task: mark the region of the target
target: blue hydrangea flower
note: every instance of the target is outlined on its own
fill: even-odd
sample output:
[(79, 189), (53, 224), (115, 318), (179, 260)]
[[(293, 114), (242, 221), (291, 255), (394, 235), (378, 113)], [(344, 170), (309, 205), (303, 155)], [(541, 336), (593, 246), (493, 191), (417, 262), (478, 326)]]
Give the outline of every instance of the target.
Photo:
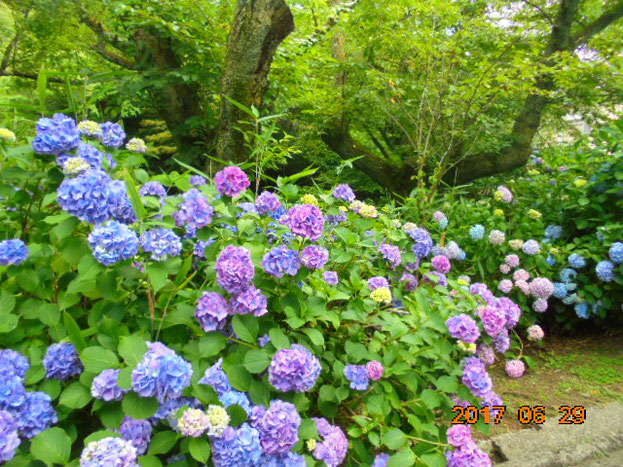
[(198, 399), (184, 396), (179, 398), (169, 399), (161, 403), (156, 413), (149, 420), (154, 426), (158, 424), (158, 422), (163, 421), (168, 422), (170, 427), (176, 430), (178, 429), (178, 420), (177, 415), (180, 410), (185, 407), (203, 410), (204, 406)]
[(69, 151), (76, 147), (80, 142), (80, 134), (77, 125), (73, 119), (63, 114), (58, 113), (51, 118), (41, 118), (36, 124), (37, 135), (33, 141), (33, 147), (36, 152), (42, 154), (58, 154), (64, 151)]
[(121, 370), (117, 369), (106, 369), (93, 379), (91, 389), (91, 393), (94, 398), (106, 401), (120, 401), (129, 390), (120, 388), (118, 385), (118, 378)]
[(57, 193), (57, 200), (62, 209), (69, 213), (83, 220), (93, 224), (98, 224), (110, 219), (114, 205), (111, 201), (111, 180), (105, 172), (97, 170), (91, 170), (72, 178), (66, 178), (59, 187)]
[(13, 349), (4, 349), (0, 351), (0, 377), (16, 376), (23, 381), (30, 366), (29, 359)]
[(562, 299), (566, 297), (568, 293), (568, 289), (566, 284), (561, 282), (557, 282), (555, 283), (554, 284), (554, 289), (553, 296), (559, 299)]
[(574, 269), (566, 268), (562, 270), (561, 269), (560, 275), (561, 281), (567, 283), (567, 282), (571, 282), (576, 278), (578, 273)]
[(57, 423), (58, 419), (57, 413), (52, 405), (50, 396), (43, 392), (27, 392), (25, 402), (21, 407), (16, 417), (19, 425), (19, 430), (22, 435), (29, 439)]
[(111, 466), (120, 467), (134, 467), (138, 466), (137, 459), (137, 450), (130, 442), (122, 438), (109, 437), (96, 441), (90, 442), (84, 449), (80, 458), (80, 467), (107, 467)]
[(182, 246), (180, 238), (171, 229), (157, 228), (145, 232), (140, 239), (141, 246), (145, 252), (151, 253), (151, 258), (156, 261), (165, 261), (168, 257), (179, 256), (181, 252)]
[(119, 432), (125, 440), (130, 442), (136, 449), (138, 455), (143, 455), (147, 450), (151, 441), (152, 431), (152, 425), (146, 420), (136, 420), (131, 417), (126, 416), (123, 421), (119, 430)]
[(194, 232), (210, 224), (214, 215), (214, 209), (206, 195), (194, 188), (183, 194), (183, 202), (178, 206), (178, 210), (173, 214), (177, 227), (185, 226), (188, 233), (191, 233), (194, 237)]
[(5, 410), (14, 411), (19, 409), (24, 405), (26, 398), (26, 393), (23, 380), (19, 377), (15, 375), (10, 375), (8, 374), (3, 376), (0, 386), (0, 409)]
[(157, 181), (149, 181), (140, 188), (139, 193), (142, 196), (153, 196), (161, 198), (165, 198), (167, 196), (167, 192), (165, 186), (161, 183)]
[(222, 437), (214, 439), (212, 445), (212, 459), (215, 467), (255, 467), (260, 465), (260, 460), (262, 456), (262, 449), (260, 443), (258, 431), (245, 422), (237, 428), (227, 427)]
[(615, 264), (609, 261), (605, 260), (600, 262), (596, 265), (595, 271), (599, 279), (604, 282), (610, 282), (614, 280), (614, 270)]
[(18, 239), (12, 239), (8, 240), (0, 241), (0, 265), (4, 266), (13, 265), (18, 265), (25, 261), (28, 258), (29, 250), (23, 241)]
[(428, 231), (421, 228), (420, 228), (406, 232), (410, 235), (414, 242), (412, 249), (415, 254), (418, 258), (422, 258), (426, 257), (430, 254), (433, 244), (432, 239)]
[(575, 269), (580, 269), (586, 266), (586, 259), (580, 255), (576, 253), (573, 253), (569, 256), (568, 261), (570, 266)]
[(147, 343), (149, 349), (141, 361), (132, 372), (132, 389), (142, 397), (155, 397), (161, 402), (170, 399), (179, 398), (185, 388), (189, 386), (193, 371), (191, 364), (179, 356), (175, 352), (159, 342)]
[(554, 256), (550, 254), (549, 254), (546, 259), (546, 263), (550, 266), (554, 266), (556, 264), (556, 260)]
[(124, 260), (134, 258), (138, 252), (139, 244), (139, 239), (135, 232), (125, 225), (117, 221), (112, 221), (105, 225), (101, 225), (88, 235), (88, 242), (93, 251), (94, 257), (101, 263), (108, 266)]
[(138, 218), (135, 211), (128, 194), (125, 182), (121, 180), (112, 180), (110, 183), (110, 197), (109, 201), (111, 210), (111, 214), (114, 219), (125, 224), (132, 224), (138, 221)]
[(574, 308), (577, 316), (582, 319), (588, 319), (590, 315), (589, 311), (589, 307), (588, 303), (584, 302), (580, 302), (582, 303), (577, 303)]
[(264, 454), (261, 459), (260, 464), (263, 467), (307, 467), (307, 463), (302, 455), (290, 451), (284, 454), (276, 454), (270, 455)]
[(248, 413), (251, 409), (251, 403), (249, 399), (245, 393), (232, 389), (229, 390), (219, 395), (219, 399), (222, 404), (226, 407), (230, 407), (232, 405), (238, 405), (244, 409)]
[(299, 255), (297, 251), (290, 249), (285, 246), (279, 246), (272, 249), (263, 256), (262, 266), (267, 273), (279, 278), (283, 277), (284, 274), (295, 276), (300, 268), (301, 267), (301, 263)]
[(477, 225), (472, 226), (469, 233), (472, 239), (475, 240), (480, 240), (484, 238), (485, 232), (485, 228), (484, 226), (480, 224), (475, 224)]
[(558, 225), (548, 225), (545, 230), (545, 237), (554, 240), (558, 239), (562, 237), (563, 231), (562, 227)]
[(569, 295), (563, 299), (562, 300), (563, 303), (567, 305), (576, 304), (574, 303), (579, 303), (579, 298), (577, 294), (576, 293), (572, 293), (574, 294)]
[(210, 385), (216, 391), (219, 396), (233, 389), (226, 374), (222, 368), (222, 358), (205, 371), (204, 375), (197, 383)]
[(195, 244), (194, 251), (193, 250), (194, 255), (201, 259), (206, 259), (205, 253), (205, 249), (214, 244), (216, 240), (214, 238), (210, 238), (205, 241), (199, 241)]
[(448, 227), (448, 218), (446, 217), (444, 217), (439, 220), (438, 224), (441, 229), (444, 230)]
[(623, 242), (614, 242), (609, 250), (609, 256), (611, 261), (616, 264), (619, 264), (623, 262)]
[(356, 390), (363, 391), (367, 390), (369, 383), (369, 379), (367, 370), (365, 366), (361, 365), (347, 365), (344, 370), (344, 374), (346, 378), (350, 381), (350, 387)]
[(15, 453), (21, 442), (18, 435), (17, 427), (17, 423), (13, 415), (6, 411), (0, 411), (0, 462), (2, 463), (7, 462), (15, 456)]
[(121, 125), (116, 123), (110, 122), (105, 122), (99, 126), (101, 126), (102, 133), (100, 137), (102, 144), (106, 146), (114, 148), (118, 148), (122, 146), (126, 137), (126, 134), (123, 129)]
[(84, 368), (79, 356), (78, 352), (73, 343), (69, 342), (63, 342), (50, 345), (43, 360), (43, 364), (46, 370), (46, 378), (50, 378), (57, 379), (61, 381), (66, 381), (77, 375), (81, 374)]
[(102, 168), (102, 161), (104, 154), (95, 147), (89, 144), (80, 142), (75, 156), (66, 152), (62, 152), (57, 155), (56, 161), (60, 168), (64, 168), (67, 161), (72, 158), (77, 157), (81, 158), (89, 165), (91, 169), (95, 169), (97, 170)]

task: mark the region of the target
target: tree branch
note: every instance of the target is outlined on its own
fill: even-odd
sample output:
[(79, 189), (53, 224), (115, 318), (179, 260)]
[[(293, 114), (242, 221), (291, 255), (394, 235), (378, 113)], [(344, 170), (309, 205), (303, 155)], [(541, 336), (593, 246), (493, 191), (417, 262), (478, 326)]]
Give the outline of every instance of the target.
[(604, 12), (601, 16), (591, 23), (586, 26), (581, 32), (573, 37), (573, 43), (577, 49), (577, 47), (587, 42), (595, 35), (601, 32), (611, 24), (623, 16), (623, 0), (619, 0), (612, 8)]
[[(17, 71), (9, 71), (3, 70), (5, 71), (0, 71), (0, 76), (15, 77), (32, 80), (38, 80), (38, 75), (33, 73), (29, 73)], [(61, 78), (49, 76), (47, 78), (47, 82), (60, 83), (65, 84), (66, 80)], [(73, 84), (81, 84), (81, 81), (75, 80), (69, 80)]]

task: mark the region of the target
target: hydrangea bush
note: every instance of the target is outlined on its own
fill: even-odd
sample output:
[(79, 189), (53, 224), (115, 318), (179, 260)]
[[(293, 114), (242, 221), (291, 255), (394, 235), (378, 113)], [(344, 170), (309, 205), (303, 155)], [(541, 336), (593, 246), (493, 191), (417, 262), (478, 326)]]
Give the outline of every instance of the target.
[[(299, 197), (297, 187), (282, 177), (271, 190), (253, 194), (245, 171), (228, 166), (211, 177), (194, 169), (150, 177), (142, 167), (147, 149), (142, 141), (129, 141), (118, 123), (76, 122), (60, 114), (39, 123), (32, 156), (27, 147), (8, 149), (2, 160), (2, 231), (7, 241), (1, 243), (0, 352), (0, 421), (4, 426), (2, 459), (21, 465), (34, 461), (81, 466), (130, 465), (300, 466), (305, 465), (469, 465), (470, 458), (488, 466), (488, 457), (477, 449), (469, 432), (457, 432), (450, 444), (446, 433), (454, 404), (500, 405), (487, 366), (506, 352), (521, 314), (520, 306), (494, 288), (458, 275), (466, 251), (440, 233), (453, 223), (452, 216), (437, 212), (429, 230), (358, 199), (346, 184), (316, 195)], [(542, 281), (526, 283), (542, 297), (555, 293), (555, 286)], [(102, 153), (71, 171), (63, 169), (82, 153)], [(533, 327), (529, 335), (538, 340), (543, 336)], [(512, 376), (519, 376), (520, 365), (512, 364)]]

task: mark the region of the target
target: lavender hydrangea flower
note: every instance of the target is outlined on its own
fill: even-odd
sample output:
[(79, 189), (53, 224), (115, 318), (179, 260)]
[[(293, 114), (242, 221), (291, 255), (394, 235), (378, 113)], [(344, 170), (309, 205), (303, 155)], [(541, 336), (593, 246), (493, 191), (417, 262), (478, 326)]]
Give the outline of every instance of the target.
[(237, 197), (249, 187), (250, 183), (247, 175), (238, 166), (229, 166), (226, 167), (215, 175), (214, 180), (217, 186), (219, 193), (224, 196)]
[(275, 194), (269, 191), (263, 191), (257, 198), (255, 202), (255, 206), (259, 214), (264, 215), (276, 211), (281, 207), (281, 203), (278, 198)]
[(122, 467), (134, 467), (139, 465), (137, 462), (137, 451), (130, 441), (120, 438), (108, 437), (97, 441), (93, 441), (88, 444), (83, 451), (80, 458), (80, 467), (105, 467), (109, 466)]
[(43, 364), (46, 370), (46, 378), (50, 378), (57, 379), (61, 381), (65, 381), (82, 373), (84, 368), (79, 356), (78, 352), (73, 343), (69, 342), (64, 342), (50, 345), (43, 360)]
[(13, 415), (6, 411), (0, 410), (0, 462), (7, 462), (13, 458), (21, 442), (18, 435), (17, 427), (17, 423)]
[(227, 316), (232, 312), (226, 299), (221, 295), (215, 292), (205, 292), (198, 301), (195, 313), (195, 317), (204, 331), (208, 332), (223, 329), (225, 325)]
[(142, 196), (153, 196), (161, 198), (165, 198), (167, 196), (167, 192), (165, 186), (161, 183), (157, 181), (149, 181), (140, 188), (139, 193)]
[(384, 288), (382, 287), (389, 289), (389, 283), (386, 278), (385, 278), (381, 276), (375, 276), (367, 280), (368, 286), (369, 287), (371, 291), (373, 291), (379, 288)]
[(499, 230), (495, 229), (490, 232), (489, 236), (489, 240), (492, 245), (500, 245), (504, 243), (506, 238), (506, 237), (505, 233)]
[(505, 203), (511, 203), (513, 199), (513, 195), (511, 191), (509, 189), (502, 185), (501, 185), (497, 187), (497, 190), (494, 197), (498, 200), (502, 201)]
[(36, 152), (42, 154), (58, 154), (64, 151), (69, 151), (76, 147), (80, 142), (80, 134), (77, 125), (73, 119), (63, 114), (57, 113), (51, 118), (41, 118), (36, 124), (37, 135), (33, 141), (33, 147)]
[(190, 364), (172, 350), (161, 343), (157, 342), (152, 343), (148, 342), (148, 351), (132, 373), (132, 389), (142, 397), (156, 397), (161, 403), (169, 398), (175, 399), (180, 397), (184, 389), (189, 386), (193, 370)]
[(435, 270), (443, 274), (447, 274), (451, 271), (451, 266), (450, 262), (446, 256), (442, 255), (438, 255), (432, 258), (432, 265)]
[(544, 332), (542, 328), (538, 325), (531, 325), (527, 330), (529, 339), (531, 340), (538, 341), (544, 338)]
[(272, 249), (264, 255), (262, 266), (266, 272), (276, 277), (281, 278), (285, 274), (295, 276), (300, 268), (300, 264), (301, 262), (297, 251), (290, 249), (285, 246), (279, 246)]
[(355, 194), (350, 186), (346, 184), (342, 184), (335, 187), (332, 194), (336, 199), (339, 199), (350, 203), (354, 201), (356, 197)]
[(120, 261), (134, 258), (138, 252), (139, 246), (139, 239), (135, 232), (125, 225), (117, 221), (112, 221), (107, 224), (98, 226), (88, 237), (88, 242), (93, 251), (93, 254), (97, 261), (107, 266), (114, 264)]
[(181, 252), (182, 248), (181, 240), (173, 230), (164, 228), (157, 228), (146, 231), (141, 237), (140, 240), (141, 246), (145, 252), (151, 253), (151, 258), (156, 261), (163, 261), (170, 257), (179, 256)]
[(384, 243), (379, 246), (379, 251), (384, 258), (389, 262), (392, 269), (394, 269), (401, 264), (402, 260), (401, 252), (399, 247), (385, 243)]
[(609, 257), (612, 262), (616, 264), (618, 264), (623, 263), (623, 242), (616, 242), (614, 243), (613, 243), (609, 250)]
[(214, 244), (216, 240), (213, 238), (209, 238), (208, 240), (204, 241), (197, 241), (194, 248), (193, 253), (193, 254), (199, 258), (204, 260), (207, 259), (205, 255), (205, 249)]
[(407, 231), (407, 232), (413, 240), (414, 244), (412, 247), (413, 252), (418, 258), (422, 258), (427, 257), (430, 253), (433, 245), (433, 241), (428, 231), (422, 228), (416, 229)]
[(522, 250), (525, 254), (530, 255), (537, 255), (540, 251), (540, 247), (539, 243), (535, 240), (530, 239), (532, 240), (525, 241), (522, 247)]
[(366, 367), (361, 365), (347, 365), (344, 370), (344, 374), (347, 380), (350, 381), (350, 387), (356, 390), (363, 391), (367, 390), (369, 383), (369, 379)]
[(121, 125), (117, 123), (109, 122), (110, 121), (100, 124), (102, 132), (100, 139), (103, 145), (113, 148), (118, 148), (122, 146), (126, 137), (126, 134)]
[(200, 175), (194, 175), (189, 178), (189, 182), (192, 186), (197, 187), (205, 185), (208, 183), (205, 177), (204, 177)]
[(23, 381), (30, 366), (29, 359), (13, 349), (4, 349), (0, 351), (0, 375), (4, 377), (15, 376)]
[(485, 234), (485, 228), (484, 226), (480, 224), (475, 224), (477, 225), (472, 226), (469, 233), (472, 239), (477, 241), (483, 239)]
[(480, 336), (480, 331), (475, 320), (465, 313), (449, 318), (446, 322), (449, 332), (452, 337), (460, 340), (466, 343), (475, 343)]
[(56, 423), (58, 420), (57, 414), (51, 402), (52, 400), (50, 396), (43, 392), (26, 392), (26, 396), (25, 401), (21, 407), (16, 417), (21, 435), (28, 439), (32, 438)]
[(25, 243), (19, 239), (12, 239), (8, 240), (0, 241), (0, 265), (4, 266), (13, 265), (18, 265), (24, 262), (28, 258), (29, 250)]
[(225, 429), (222, 437), (214, 439), (212, 443), (212, 461), (216, 467), (256, 467), (260, 465), (260, 460), (262, 456), (262, 450), (258, 431), (245, 422), (236, 429), (230, 426)]
[(243, 247), (237, 247), (233, 245), (229, 245), (222, 250), (216, 262), (217, 280), (220, 286), (224, 288), (227, 292), (235, 294), (242, 292), (248, 288), (255, 275), (255, 269), (251, 259), (251, 254), (249, 250)]
[(62, 209), (84, 221), (94, 224), (98, 224), (111, 218), (113, 205), (112, 201), (111, 186), (111, 180), (105, 172), (96, 170), (91, 170), (73, 178), (67, 178), (62, 182), (57, 191), (57, 200)]
[(250, 285), (247, 289), (232, 297), (231, 302), (231, 310), (232, 314), (252, 314), (257, 317), (261, 316), (267, 313), (267, 299), (260, 290)]
[(320, 461), (324, 461), (328, 467), (338, 467), (344, 460), (348, 451), (348, 440), (341, 428), (331, 425), (325, 418), (314, 418), (317, 428), (319, 434), (323, 441), (317, 444), (313, 452), (314, 458)]
[(326, 248), (316, 245), (311, 245), (306, 247), (302, 250), (301, 257), (301, 261), (307, 268), (312, 269), (322, 269), (328, 261), (329, 257), (329, 253)]
[(195, 231), (204, 227), (210, 224), (214, 215), (214, 209), (206, 196), (198, 190), (194, 188), (183, 194), (183, 202), (178, 206), (178, 210), (173, 215), (178, 227), (185, 226), (188, 233), (194, 234)]
[(448, 285), (447, 278), (444, 274), (436, 271), (432, 271), (425, 274), (423, 278), (423, 283), (430, 283), (434, 286), (438, 286), (445, 287)]
[(491, 390), (493, 386), (491, 378), (486, 371), (486, 367), (483, 361), (475, 357), (468, 357), (462, 361), (463, 371), (462, 381), (475, 397), (482, 397)]
[(595, 271), (599, 279), (604, 282), (610, 282), (614, 280), (614, 264), (610, 261), (605, 260), (600, 262), (596, 266)]
[(121, 370), (117, 369), (106, 369), (93, 379), (91, 389), (91, 393), (94, 398), (103, 400), (108, 402), (111, 401), (121, 401), (125, 395), (129, 391), (118, 386), (118, 378)]
[(262, 413), (261, 417), (257, 417), (253, 425), (258, 430), (261, 445), (265, 454), (284, 454), (290, 451), (299, 440), (298, 432), (301, 422), (301, 418), (293, 404), (279, 400), (273, 400), (270, 404), (269, 408)]
[(482, 309), (480, 314), (484, 330), (489, 335), (493, 337), (497, 335), (505, 328), (506, 320), (504, 311), (494, 306), (486, 306), (482, 308)]
[(333, 286), (338, 284), (339, 280), (337, 272), (333, 271), (325, 271), (323, 274), (323, 278), (326, 284), (329, 285)]
[(547, 299), (553, 294), (554, 290), (554, 285), (549, 279), (545, 278), (537, 277), (530, 282), (529, 286), (531, 295), (537, 298), (543, 299)]
[(297, 205), (289, 209), (287, 216), (287, 224), (293, 233), (300, 235), (313, 241), (317, 241), (322, 236), (324, 227), (325, 220), (320, 209), (316, 206), (307, 204)]
[(272, 386), (278, 390), (284, 392), (290, 391), (303, 392), (311, 390), (315, 384), (321, 370), (321, 366), (319, 360), (308, 350), (304, 347), (298, 344), (294, 344), (288, 349), (280, 349), (273, 357), (268, 370), (269, 374), (269, 380)]
[(124, 440), (129, 441), (136, 449), (138, 455), (142, 455), (146, 453), (150, 443), (152, 434), (152, 425), (146, 420), (136, 420), (126, 415), (120, 427), (119, 432)]

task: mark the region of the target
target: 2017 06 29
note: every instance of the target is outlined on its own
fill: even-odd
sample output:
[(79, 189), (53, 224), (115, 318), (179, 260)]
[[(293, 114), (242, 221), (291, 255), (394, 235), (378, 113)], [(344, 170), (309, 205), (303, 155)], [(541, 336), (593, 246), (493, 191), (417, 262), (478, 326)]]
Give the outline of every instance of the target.
[[(481, 421), (483, 424), (499, 424), (502, 420), (507, 411), (506, 406), (488, 406), (480, 408), (473, 406), (461, 407), (463, 406), (454, 406), (451, 411), (456, 414), (451, 423), (454, 424), (475, 424)], [(587, 417), (587, 410), (582, 406), (574, 406), (564, 405), (559, 407), (558, 412), (560, 416), (557, 423), (563, 425), (583, 424)], [(544, 406), (525, 406), (518, 407), (517, 414), (517, 421), (522, 424), (543, 424), (546, 420), (546, 410)]]

